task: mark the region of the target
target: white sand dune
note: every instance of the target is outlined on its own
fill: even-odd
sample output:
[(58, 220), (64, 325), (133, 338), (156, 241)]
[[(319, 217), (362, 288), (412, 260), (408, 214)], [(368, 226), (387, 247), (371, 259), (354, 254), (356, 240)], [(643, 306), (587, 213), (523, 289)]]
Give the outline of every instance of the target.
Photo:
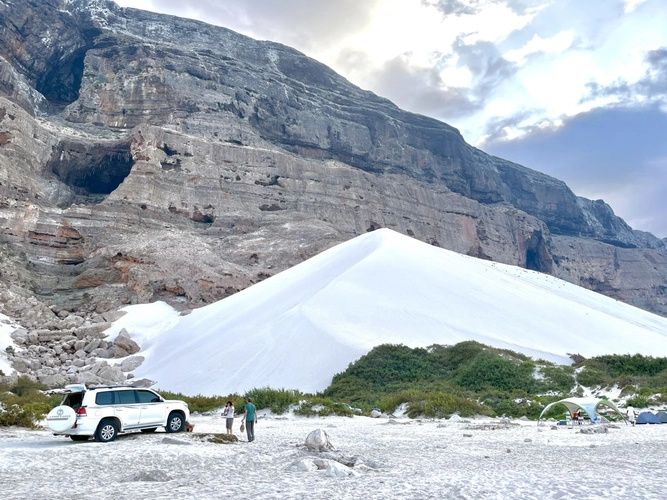
[(541, 273), (464, 256), (426, 244), (384, 228), (350, 240), (228, 298), (195, 311), (179, 319), (164, 303), (129, 307), (129, 314), (111, 327), (110, 338), (124, 326), (140, 344), (147, 359), (134, 375), (158, 381), (158, 388), (190, 394), (223, 395), (266, 386), (316, 392), (328, 387), (332, 376), (380, 343), (402, 344), (413, 347), (436, 344), (451, 345), (468, 339), (560, 363), (571, 363), (568, 353), (578, 353), (587, 357), (610, 353), (667, 356), (667, 319)]

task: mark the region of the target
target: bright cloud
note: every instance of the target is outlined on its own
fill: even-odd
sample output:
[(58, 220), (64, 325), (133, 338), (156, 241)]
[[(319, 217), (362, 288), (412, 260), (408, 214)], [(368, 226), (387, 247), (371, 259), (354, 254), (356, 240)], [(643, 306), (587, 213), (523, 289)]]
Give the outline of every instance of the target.
[(556, 36), (545, 39), (535, 34), (531, 40), (521, 48), (511, 50), (504, 54), (504, 58), (509, 61), (514, 62), (522, 66), (528, 62), (527, 58), (532, 55), (537, 55), (547, 53), (553, 53), (557, 54), (569, 49), (572, 45), (574, 40), (574, 36), (572, 32), (559, 32)]

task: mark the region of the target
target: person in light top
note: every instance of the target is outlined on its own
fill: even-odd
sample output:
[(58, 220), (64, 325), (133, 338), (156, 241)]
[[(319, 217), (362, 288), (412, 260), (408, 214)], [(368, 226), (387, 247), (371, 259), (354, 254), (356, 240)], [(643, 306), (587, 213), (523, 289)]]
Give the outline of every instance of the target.
[(626, 410), (626, 414), (632, 426), (636, 425), (635, 424), (635, 412), (633, 407), (632, 406), (628, 406)]
[(227, 434), (232, 434), (232, 428), (233, 426), (235, 409), (233, 405), (232, 401), (228, 401), (223, 411), (223, 416), (226, 417), (226, 430)]

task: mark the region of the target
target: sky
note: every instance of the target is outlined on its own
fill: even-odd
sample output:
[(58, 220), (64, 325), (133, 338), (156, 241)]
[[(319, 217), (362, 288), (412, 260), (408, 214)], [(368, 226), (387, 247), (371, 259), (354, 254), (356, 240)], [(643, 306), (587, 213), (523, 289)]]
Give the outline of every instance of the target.
[(667, 88), (667, 3), (663, 0), (409, 0), (200, 0), (191, 3), (180, 0), (116, 0), (117, 4), (198, 19), (226, 27), (252, 37), (285, 43), (330, 66), (358, 86), (386, 97), (404, 109), (440, 119), (458, 128), (468, 142), (488, 152), (564, 180), (578, 196), (604, 200), (633, 227), (667, 238)]
[(124, 328), (142, 348), (138, 354), (146, 359), (134, 373), (135, 378), (156, 381), (156, 389), (190, 394), (214, 395), (241, 394), (254, 388), (297, 389), (311, 394), (329, 387), (332, 377), (377, 345), (389, 343), (423, 348), (433, 344), (452, 345), (467, 340), (518, 351), (535, 358), (570, 365), (570, 353), (588, 357), (605, 354), (640, 354), (667, 357), (667, 319), (542, 273), (470, 257), (430, 245), (388, 229), (381, 229), (344, 242), (306, 261), (220, 301), (195, 310), (183, 317), (163, 302), (125, 307), (126, 314), (105, 331), (111, 341)]

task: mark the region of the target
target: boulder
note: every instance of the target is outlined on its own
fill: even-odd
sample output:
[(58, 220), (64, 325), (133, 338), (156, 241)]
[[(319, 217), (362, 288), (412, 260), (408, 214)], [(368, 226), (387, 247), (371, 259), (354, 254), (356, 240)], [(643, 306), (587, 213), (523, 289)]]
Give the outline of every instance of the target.
[(134, 370), (142, 364), (145, 359), (143, 356), (133, 356), (126, 359), (120, 364), (120, 368), (122, 372), (129, 372)]
[(50, 388), (59, 387), (66, 385), (68, 379), (63, 375), (58, 373), (44, 377), (45, 378), (40, 378), (40, 382), (41, 382)]
[(119, 311), (109, 311), (102, 313), (102, 316), (105, 321), (109, 323), (112, 323), (116, 321), (122, 317), (127, 314), (127, 312), (118, 310)]
[(80, 383), (88, 385), (102, 385), (102, 379), (93, 373), (89, 371), (83, 371), (70, 375), (70, 379), (72, 383)]
[(139, 345), (131, 339), (129, 333), (123, 328), (113, 342), (113, 345), (118, 347), (122, 349), (131, 355), (136, 353), (140, 351), (141, 349)]
[(125, 382), (126, 378), (118, 366), (107, 365), (100, 370), (96, 375), (106, 383), (119, 384)]
[(143, 378), (142, 379), (138, 379), (133, 381), (130, 385), (133, 387), (148, 388), (156, 384), (158, 382)]
[(78, 339), (83, 339), (87, 337), (104, 338), (108, 335), (102, 333), (112, 325), (110, 323), (102, 322), (85, 326), (81, 326), (73, 330)]
[(87, 353), (91, 353), (97, 349), (102, 341), (102, 339), (97, 338), (92, 340), (82, 349)]
[(335, 450), (334, 446), (331, 443), (328, 435), (323, 429), (318, 429), (311, 432), (307, 437), (305, 441), (305, 446), (310, 450), (322, 452), (325, 451), (331, 451)]
[(28, 343), (29, 342), (29, 338), (28, 333), (25, 329), (21, 328), (14, 330), (10, 335), (13, 340), (18, 344), (20, 345), (24, 345)]
[(353, 470), (351, 468), (330, 459), (328, 466), (325, 470), (325, 475), (329, 477), (345, 477), (355, 476), (359, 475)]
[(110, 350), (113, 354), (113, 358), (124, 358), (128, 356), (129, 354), (126, 350), (116, 344), (113, 344)]

